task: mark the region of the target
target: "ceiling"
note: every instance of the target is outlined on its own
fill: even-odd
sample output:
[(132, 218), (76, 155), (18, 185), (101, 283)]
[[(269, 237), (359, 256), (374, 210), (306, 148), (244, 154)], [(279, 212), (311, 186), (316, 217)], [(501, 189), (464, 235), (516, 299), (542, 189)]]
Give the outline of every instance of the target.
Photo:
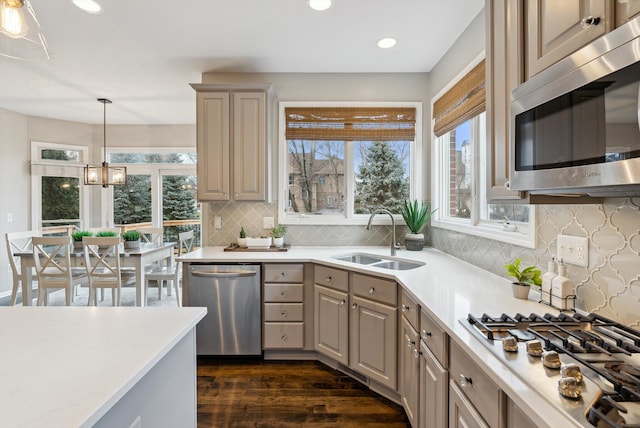
[[(331, 8), (323, 13), (312, 10), (305, 0), (156, 0), (152, 1), (98, 0), (104, 8), (102, 14), (91, 15), (75, 7), (70, 0), (30, 0), (52, 53), (51, 60), (38, 62), (22, 61), (0, 56), (0, 107), (23, 114), (93, 124), (103, 123), (102, 105), (95, 100), (104, 96), (114, 102), (107, 107), (107, 122), (111, 124), (195, 124), (195, 92), (188, 84), (201, 82), (202, 72), (345, 72), (429, 72), (483, 7), (485, 0), (334, 0)], [(399, 41), (393, 49), (377, 49), (376, 40), (391, 35)]]

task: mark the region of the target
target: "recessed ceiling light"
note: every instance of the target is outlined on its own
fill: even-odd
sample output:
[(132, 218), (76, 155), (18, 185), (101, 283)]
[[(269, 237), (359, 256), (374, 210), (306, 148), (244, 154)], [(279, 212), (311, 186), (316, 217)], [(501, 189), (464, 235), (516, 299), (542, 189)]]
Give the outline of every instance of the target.
[(97, 14), (102, 12), (102, 7), (96, 1), (92, 0), (72, 0), (73, 4), (85, 12), (93, 14)]
[(317, 11), (324, 11), (330, 8), (332, 1), (330, 0), (309, 0), (309, 6), (313, 9)]
[(380, 48), (387, 49), (395, 46), (397, 42), (395, 41), (397, 40), (392, 37), (385, 37), (378, 40), (377, 45)]

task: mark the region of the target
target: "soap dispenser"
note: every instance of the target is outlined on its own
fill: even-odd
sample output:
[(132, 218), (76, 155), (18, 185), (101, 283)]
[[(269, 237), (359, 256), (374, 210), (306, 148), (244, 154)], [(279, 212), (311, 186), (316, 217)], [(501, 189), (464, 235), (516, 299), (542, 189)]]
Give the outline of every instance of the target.
[(548, 262), (548, 268), (547, 272), (542, 275), (541, 294), (541, 301), (548, 304), (552, 304), (551, 294), (552, 286), (552, 281), (557, 275), (557, 267), (555, 257), (552, 257), (551, 261)]
[(573, 294), (573, 285), (566, 275), (566, 267), (564, 264), (561, 258), (558, 263), (558, 275), (552, 279), (551, 283), (552, 287), (551, 292), (551, 304), (555, 307), (562, 310), (566, 310), (570, 308), (567, 301), (569, 296)]

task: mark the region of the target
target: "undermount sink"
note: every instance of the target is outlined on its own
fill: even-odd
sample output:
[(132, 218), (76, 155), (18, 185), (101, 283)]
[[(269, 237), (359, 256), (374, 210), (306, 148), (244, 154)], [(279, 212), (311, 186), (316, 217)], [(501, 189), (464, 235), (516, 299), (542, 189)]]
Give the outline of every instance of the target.
[(408, 270), (417, 268), (425, 265), (425, 263), (411, 260), (395, 258), (384, 258), (380, 256), (361, 253), (353, 253), (342, 255), (332, 257), (337, 260), (343, 261), (375, 267), (393, 270)]

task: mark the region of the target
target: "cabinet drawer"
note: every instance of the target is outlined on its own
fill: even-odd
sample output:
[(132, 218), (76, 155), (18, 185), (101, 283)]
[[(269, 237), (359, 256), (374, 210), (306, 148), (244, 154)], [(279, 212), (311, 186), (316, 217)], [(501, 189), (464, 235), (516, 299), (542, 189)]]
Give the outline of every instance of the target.
[(374, 300), (391, 305), (396, 306), (397, 302), (397, 287), (394, 281), (387, 280), (368, 276), (357, 274), (352, 274), (352, 289), (354, 294), (364, 298)]
[(314, 283), (320, 285), (339, 290), (344, 292), (348, 292), (348, 273), (338, 269), (316, 265), (314, 272)]
[(298, 303), (303, 301), (303, 284), (264, 284), (264, 302), (289, 302)]
[(447, 349), (448, 345), (447, 335), (424, 310), (421, 310), (420, 323), (420, 335), (421, 339), (427, 346), (445, 369), (448, 367)]
[(450, 346), (450, 366), (449, 371), (451, 381), (457, 385), (464, 394), (473, 404), (489, 426), (495, 427), (499, 426), (500, 418), (500, 391), (498, 387), (480, 367), (474, 362), (470, 358), (455, 342), (451, 341)]
[(264, 348), (275, 348), (279, 349), (286, 348), (303, 348), (304, 344), (304, 322), (284, 323), (278, 323), (270, 322), (264, 324)]
[(420, 328), (419, 319), (419, 307), (417, 303), (403, 290), (401, 298), (401, 309), (402, 313), (407, 319), (411, 324), (413, 328), (417, 330)]
[(264, 276), (263, 280), (265, 283), (270, 282), (295, 283), (303, 283), (304, 267), (302, 264), (264, 264)]
[(265, 321), (276, 321), (281, 322), (300, 321), (304, 321), (303, 307), (303, 303), (265, 303), (264, 307), (265, 311)]

